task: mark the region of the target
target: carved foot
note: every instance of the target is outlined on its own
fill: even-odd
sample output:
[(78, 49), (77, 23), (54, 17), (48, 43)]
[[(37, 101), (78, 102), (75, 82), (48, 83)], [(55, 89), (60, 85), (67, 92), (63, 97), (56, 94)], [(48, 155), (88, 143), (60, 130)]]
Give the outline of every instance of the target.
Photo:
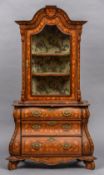
[(95, 168), (95, 162), (93, 161), (84, 161), (86, 169), (94, 170)]
[(17, 163), (18, 165), (19, 161), (9, 161), (8, 166), (8, 170), (13, 170), (17, 168)]

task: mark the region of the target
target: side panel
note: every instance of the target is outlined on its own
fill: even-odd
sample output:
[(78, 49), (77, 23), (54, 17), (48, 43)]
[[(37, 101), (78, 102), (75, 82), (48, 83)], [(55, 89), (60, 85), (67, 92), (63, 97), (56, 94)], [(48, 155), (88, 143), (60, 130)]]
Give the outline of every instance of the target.
[(13, 135), (9, 145), (9, 150), (11, 157), (12, 155), (15, 156), (20, 155), (21, 151), (20, 149), (21, 141), (21, 128), (20, 124), (21, 120), (20, 122), (20, 116), (21, 114), (20, 109), (14, 109), (13, 114), (15, 125), (15, 127)]

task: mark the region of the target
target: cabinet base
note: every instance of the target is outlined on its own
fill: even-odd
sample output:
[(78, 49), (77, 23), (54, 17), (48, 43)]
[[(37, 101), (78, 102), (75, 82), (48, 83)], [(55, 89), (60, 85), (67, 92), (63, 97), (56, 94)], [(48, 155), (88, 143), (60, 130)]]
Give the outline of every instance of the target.
[(14, 170), (16, 169), (19, 162), (22, 161), (26, 160), (30, 160), (36, 163), (42, 163), (48, 165), (56, 165), (64, 163), (69, 163), (71, 161), (75, 160), (79, 161), (83, 161), (85, 165), (85, 168), (88, 169), (92, 170), (95, 169), (95, 163), (94, 161), (96, 158), (92, 156), (74, 157), (28, 157), (23, 156), (19, 157), (19, 156), (14, 157), (16, 156), (12, 156), (6, 159), (9, 160), (8, 166), (8, 170)]
[[(24, 106), (24, 107), (15, 106), (13, 113), (15, 124), (15, 130), (9, 145), (9, 152), (11, 156), (8, 158), (9, 162), (8, 169), (13, 170), (11, 169), (16, 169), (18, 162), (24, 160), (31, 160), (36, 163), (42, 163), (48, 165), (55, 165), (64, 163), (68, 163), (74, 160), (78, 160), (83, 161), (87, 169), (94, 169), (95, 167), (94, 159), (93, 155), (94, 149), (94, 145), (88, 130), (88, 126), (89, 112), (88, 105), (84, 104), (86, 106), (79, 106), (77, 103), (76, 107), (72, 106), (61, 108), (62, 107), (55, 108), (57, 107), (32, 107), (28, 106), (28, 107)], [(69, 123), (70, 125), (72, 127), (69, 127)]]

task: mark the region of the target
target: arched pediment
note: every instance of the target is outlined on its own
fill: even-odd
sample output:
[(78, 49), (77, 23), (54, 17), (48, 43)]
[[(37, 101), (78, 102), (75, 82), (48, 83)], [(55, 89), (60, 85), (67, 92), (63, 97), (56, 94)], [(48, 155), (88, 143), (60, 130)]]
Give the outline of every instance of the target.
[(60, 23), (62, 23), (65, 27), (69, 28), (70, 26), (71, 28), (76, 26), (76, 25), (80, 26), (84, 24), (85, 23), (87, 22), (85, 21), (72, 21), (68, 16), (62, 9), (58, 8), (55, 6), (46, 6), (46, 7), (41, 9), (33, 16), (32, 20), (24, 21), (14, 21), (18, 24), (23, 26), (28, 29), (29, 28), (35, 28), (33, 27), (38, 26), (38, 25), (42, 20), (42, 23), (52, 25), (56, 25), (56, 23), (60, 21)]

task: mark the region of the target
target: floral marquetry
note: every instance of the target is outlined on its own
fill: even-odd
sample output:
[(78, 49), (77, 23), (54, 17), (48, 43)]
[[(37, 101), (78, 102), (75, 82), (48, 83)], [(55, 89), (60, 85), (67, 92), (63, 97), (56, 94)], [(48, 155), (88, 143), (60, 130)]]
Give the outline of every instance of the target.
[(22, 50), (22, 83), (21, 100), (13, 102), (14, 109), (13, 114), (15, 125), (15, 130), (9, 145), (9, 150), (10, 154), (8, 168), (10, 170), (16, 169), (17, 165), (19, 161), (30, 160), (37, 163), (43, 163), (49, 165), (54, 165), (64, 163), (68, 163), (73, 160), (79, 160), (83, 161), (87, 169), (94, 169), (95, 167), (93, 154), (94, 148), (93, 142), (88, 131), (87, 125), (90, 113), (88, 108), (89, 104), (81, 99), (80, 82), (80, 46), (82, 27), (87, 21), (72, 21), (63, 10), (54, 6), (47, 6), (41, 9), (33, 16), (32, 20), (26, 21), (15, 21), (20, 27)]
[[(46, 6), (46, 8), (39, 10), (36, 15), (34, 15), (33, 19), (30, 21), (16, 21), (20, 26), (21, 30), (23, 29), (21, 32), (21, 36), (24, 36), (23, 31), (27, 34), (25, 36), (26, 41), (27, 40), (25, 43), (27, 59), (29, 60), (29, 65), (28, 69), (24, 72), (22, 80), (25, 84), (25, 86), (23, 82), (23, 90), (24, 98), (22, 94), (22, 99), (32, 100), (40, 102), (41, 100), (44, 101), (50, 100), (54, 102), (53, 98), (50, 95), (54, 96), (55, 102), (58, 102), (59, 100), (66, 101), (76, 101), (79, 94), (77, 90), (75, 89), (80, 86), (76, 83), (76, 78), (78, 73), (79, 74), (80, 69), (77, 69), (77, 52), (79, 52), (78, 48), (77, 47), (77, 27), (79, 33), (79, 30), (81, 34), (82, 25), (87, 21), (71, 21), (68, 17), (66, 13), (62, 10), (54, 6)], [(62, 72), (64, 71), (62, 67), (62, 66), (57, 64), (55, 60), (62, 60), (66, 60), (66, 55), (69, 60), (69, 64), (67, 61), (66, 65), (69, 65), (69, 68), (65, 68), (65, 69), (69, 69), (70, 72), (69, 79), (71, 83), (69, 83), (69, 87), (70, 91), (67, 93), (62, 94), (58, 92), (54, 93), (38, 93), (34, 93), (34, 91), (35, 87), (31, 84), (34, 84), (34, 79), (33, 81), (32, 74), (34, 72), (43, 72), (43, 70), (48, 73), (49, 72), (50, 74), (52, 70), (52, 66), (57, 68), (56, 69), (53, 73), (57, 73), (59, 68)], [(34, 60), (41, 59), (44, 60), (44, 64), (40, 66), (39, 64), (33, 64)], [(47, 61), (45, 64), (45, 60), (44, 58), (48, 59), (50, 55), (51, 56), (49, 62), (48, 60), (49, 66), (47, 66)], [(52, 61), (54, 65), (50, 65), (50, 61)], [(41, 99), (40, 95), (45, 96)], [(57, 84), (58, 82), (60, 87), (60, 83), (58, 80), (56, 84)], [(40, 64), (42, 64), (42, 61), (40, 60)], [(48, 95), (51, 97), (46, 97), (46, 95)], [(44, 67), (48, 70), (43, 69), (43, 68)], [(77, 82), (80, 83), (79, 80)], [(36, 97), (38, 94), (38, 98)], [(61, 72), (61, 71), (59, 71), (60, 74)], [(38, 56), (38, 58), (35, 57)], [(60, 97), (63, 96), (63, 98)], [(32, 68), (31, 66), (32, 63)], [(31, 72), (32, 69), (32, 73)]]

